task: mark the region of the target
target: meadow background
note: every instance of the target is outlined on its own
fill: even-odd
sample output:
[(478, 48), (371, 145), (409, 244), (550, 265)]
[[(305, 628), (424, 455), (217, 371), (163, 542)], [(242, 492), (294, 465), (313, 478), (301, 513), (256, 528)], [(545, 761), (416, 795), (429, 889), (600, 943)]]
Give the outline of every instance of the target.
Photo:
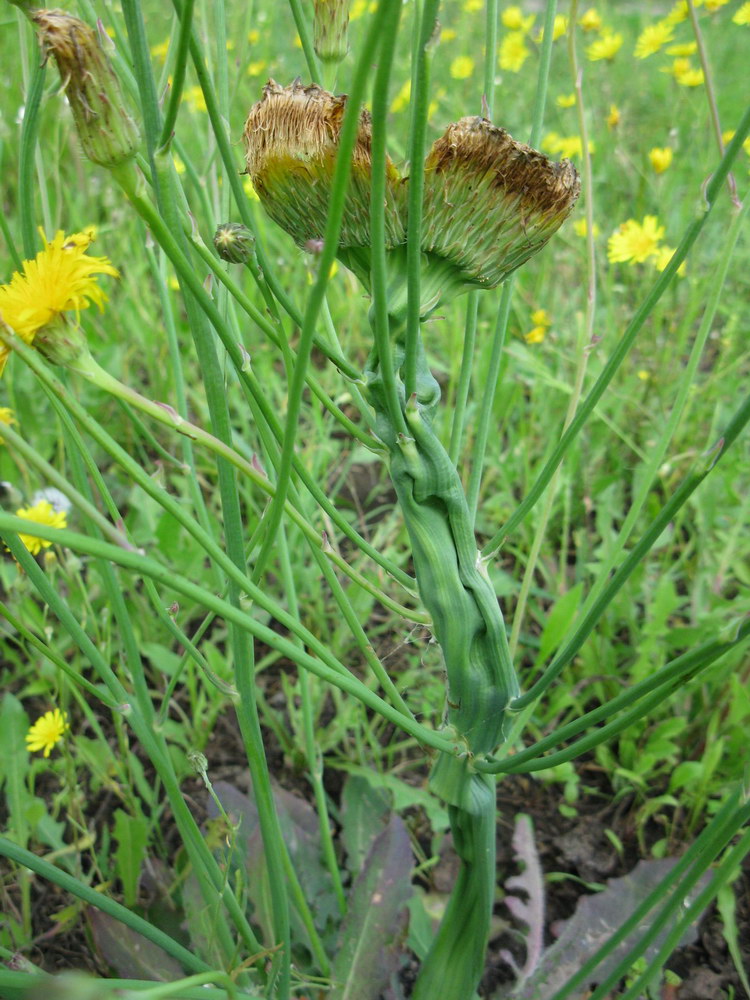
[[(726, 143), (746, 108), (750, 3), (706, 1), (694, 5), (707, 64), (703, 66), (686, 4), (625, 3), (559, 4), (541, 149), (585, 169), (584, 145), (589, 147), (590, 190), (550, 244), (517, 273), (477, 503), (477, 533), (484, 543), (513, 515), (557, 442), (570, 401), (586, 394), (701, 205), (705, 185), (720, 158), (716, 127)], [(528, 688), (563, 637), (601, 570), (621, 561), (614, 544), (635, 500), (645, 499), (627, 527), (635, 541), (689, 470), (706, 458), (746, 390), (750, 371), (747, 226), (740, 233), (717, 304), (717, 267), (750, 176), (748, 142), (682, 272), (663, 296), (562, 467), (554, 488), (514, 530), (488, 567), (509, 624), (522, 686)], [(168, 882), (181, 867), (167, 802), (121, 711), (105, 712), (77, 678), (91, 678), (90, 664), (7, 551), (0, 561), (3, 702), (0, 717), (0, 794), (5, 835), (132, 905), (145, 902), (137, 878), (144, 860)], [(750, 660), (741, 645), (641, 721), (579, 761), (501, 783), (501, 834), (509, 841), (514, 810), (536, 812), (541, 855), (562, 916), (570, 915), (579, 891), (646, 858), (677, 856), (717, 810), (729, 786), (746, 774)], [(750, 446), (746, 435), (682, 509), (607, 609), (595, 632), (533, 712), (526, 737), (534, 739), (614, 696), (687, 648), (734, 634), (746, 612), (750, 572)], [(34, 223), (49, 236), (97, 227), (93, 253), (108, 256), (121, 278), (101, 278), (110, 302), (79, 316), (97, 363), (146, 397), (175, 406), (182, 393), (192, 421), (208, 427), (207, 401), (175, 275), (110, 176), (84, 158), (53, 66), (44, 77), (37, 148), (26, 166)], [(272, 773), (283, 786), (310, 801), (324, 793), (336, 819), (345, 775), (378, 775), (408, 822), (426, 890), (440, 895), (441, 814), (425, 790), (426, 770), (416, 742), (338, 691), (312, 677), (308, 716), (295, 669), (277, 648), (256, 646), (258, 706)], [(198, 815), (206, 809), (203, 774), (242, 785), (242, 751), (231, 707), (232, 651), (222, 619), (206, 620), (206, 608), (117, 571), (148, 684), (175, 769)], [(196, 4), (195, 22), (227, 114), (239, 172), (243, 121), (266, 80), (310, 79), (292, 13), (284, 2)], [(409, 569), (407, 538), (381, 458), (349, 435), (307, 394), (298, 435), (298, 458), (349, 521), (396, 565)], [(221, 530), (215, 460), (199, 447), (187, 454), (179, 437), (79, 377), (61, 375), (77, 402), (220, 540)], [(87, 925), (83, 905), (47, 890), (30, 874), (6, 866), (1, 887), (0, 957), (20, 954), (46, 968), (105, 968), (112, 955)], [(39, 54), (32, 30), (14, 6), (0, 6), (1, 282), (24, 260), (22, 119)], [(439, 726), (444, 698), (440, 656), (426, 630), (354, 584), (346, 584), (352, 607), (397, 686), (423, 722)], [(485, 18), (482, 0), (443, 0), (434, 52), (428, 143), (459, 117), (482, 113)], [(237, 219), (200, 88), (189, 66), (172, 152), (197, 232), (209, 248), (216, 224)], [(131, 542), (174, 571), (221, 591), (205, 552), (90, 439), (86, 444)], [(524, 141), (532, 128), (541, 6), (499, 4), (494, 121)], [(69, 430), (20, 358), (12, 358), (0, 383), (2, 417), (36, 455), (72, 481), (97, 483), (70, 442)], [(100, 571), (91, 559), (56, 545), (40, 550), (39, 565), (127, 688), (128, 657)], [(286, 606), (295, 592), (299, 619), (345, 662), (361, 667), (364, 657), (292, 525), (288, 560), (272, 561), (262, 585)], [(459, 386), (468, 307), (464, 297), (439, 310), (425, 328), (429, 360), (444, 393), (437, 428), (447, 445)], [(329, 283), (323, 326), (358, 368), (369, 352), (368, 302), (353, 276), (339, 265)], [(300, 308), (311, 286), (317, 262), (267, 219), (248, 180), (244, 183), (254, 222), (276, 281)], [(281, 353), (213, 281), (210, 293), (236, 326), (272, 412), (284, 419), (288, 385)], [(459, 469), (471, 481), (500, 289), (479, 295), (474, 367)], [(53, 484), (30, 455), (8, 440), (0, 448), (1, 504), (10, 514), (34, 504), (36, 492)], [(743, 996), (727, 943), (750, 918), (750, 882), (737, 876), (738, 914), (718, 922), (710, 996)], [(411, 4), (406, 3), (391, 87), (388, 151), (401, 164), (406, 152)], [(175, 22), (171, 4), (143, 5), (152, 62), (161, 94), (173, 70)], [(267, 446), (229, 364), (223, 368), (236, 448), (250, 460)], [(588, 870), (554, 840), (561, 831), (580, 837), (594, 819), (615, 860), (607, 871)], [(322, 517), (314, 521), (356, 571), (372, 576), (394, 603), (402, 592)], [(350, 385), (322, 355), (313, 354), (314, 376), (353, 422), (362, 424)], [(348, 59), (322, 83), (344, 91), (374, 4), (353, 0)], [(93, 24), (97, 17), (121, 54), (127, 49), (120, 4), (82, 2), (67, 9)], [(28, 751), (24, 737), (45, 711), (67, 712), (68, 728), (48, 755)], [(240, 492), (246, 543), (260, 522), (267, 498), (246, 484)], [(229, 272), (261, 313), (267, 305), (248, 272), (228, 265)], [(487, 996), (508, 971), (497, 954)], [(688, 379), (685, 374), (696, 339), (706, 339)], [(311, 724), (319, 784), (309, 779)], [(68, 528), (86, 530), (74, 507), (66, 515)], [(283, 628), (256, 606), (252, 614), (282, 634)], [(677, 400), (679, 419), (664, 437)], [(653, 480), (643, 471), (658, 453)], [(596, 306), (586, 312), (593, 277)], [(572, 49), (581, 73), (578, 97)], [(292, 347), (300, 331), (288, 323)]]

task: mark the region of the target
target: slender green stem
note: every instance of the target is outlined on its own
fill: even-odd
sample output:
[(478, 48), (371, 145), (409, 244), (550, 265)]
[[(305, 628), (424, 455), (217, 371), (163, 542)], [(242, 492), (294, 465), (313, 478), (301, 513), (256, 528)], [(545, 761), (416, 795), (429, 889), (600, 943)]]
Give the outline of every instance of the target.
[[(422, 222), (424, 187), (424, 157), (430, 92), (431, 40), (436, 32), (440, 0), (424, 0), (421, 10), (418, 43), (412, 68), (412, 86), (410, 100), (410, 125), (408, 153), (410, 175), (409, 182), (406, 261), (408, 298), (407, 303), (404, 366), (405, 396), (407, 400), (415, 393), (420, 336), (421, 301), (420, 297)], [(373, 199), (376, 197), (373, 183)], [(381, 371), (385, 367), (381, 359)]]
[(461, 450), (463, 434), (465, 428), (466, 410), (471, 381), (472, 368), (476, 338), (479, 297), (479, 292), (470, 292), (467, 296), (466, 316), (463, 339), (459, 380), (452, 415), (451, 434), (449, 448), (449, 455), (453, 464), (457, 465)]
[(35, 255), (38, 244), (38, 235), (36, 227), (34, 198), (36, 190), (35, 156), (40, 123), (40, 115), (41, 101), (44, 89), (46, 62), (38, 53), (37, 58), (33, 61), (31, 78), (26, 97), (21, 133), (19, 163), (19, 206), (21, 233), (24, 255), (26, 259), (32, 259)]
[(491, 556), (503, 543), (506, 537), (516, 529), (540, 498), (562, 460), (614, 377), (622, 362), (629, 352), (652, 310), (676, 275), (677, 271), (698, 237), (713, 209), (717, 195), (750, 129), (750, 105), (746, 110), (734, 136), (706, 188), (703, 211), (689, 226), (668, 264), (658, 277), (615, 347), (595, 384), (581, 405), (573, 421), (565, 432), (524, 500), (509, 519), (488, 542), (483, 551), (485, 557)]
[(299, 0), (289, 0), (289, 3), (302, 47), (311, 81), (315, 82), (321, 80), (320, 68), (313, 44), (308, 23)]
[(173, 133), (182, 96), (187, 64), (190, 39), (192, 28), (193, 10), (195, 0), (184, 0), (184, 5), (178, 33), (176, 57), (173, 68), (169, 99), (158, 143), (159, 148), (165, 146), (169, 141)]
[(191, 952), (162, 931), (121, 904), (104, 895), (45, 860), (22, 848), (0, 835), (0, 855), (6, 857), (66, 891), (90, 905), (112, 917), (164, 950), (186, 968), (196, 972), (210, 971), (210, 967)]

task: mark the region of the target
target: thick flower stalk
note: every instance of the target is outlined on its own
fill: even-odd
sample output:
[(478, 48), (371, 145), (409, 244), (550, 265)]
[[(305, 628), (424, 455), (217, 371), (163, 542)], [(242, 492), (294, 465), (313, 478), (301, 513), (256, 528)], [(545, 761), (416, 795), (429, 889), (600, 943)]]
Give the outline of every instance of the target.
[[(437, 756), (431, 775), (432, 786), (449, 804), (455, 846), (463, 863), (446, 915), (415, 986), (414, 1000), (467, 1000), (481, 976), (493, 902), (495, 878), (495, 784), (472, 769), (472, 759), (492, 752), (508, 735), (508, 719), (518, 686), (508, 647), (502, 612), (476, 546), (473, 521), (457, 470), (433, 430), (432, 421), (441, 396), (420, 341), (417, 354), (416, 391), (407, 399), (402, 374), (405, 354), (407, 187), (390, 161), (386, 165), (386, 256), (390, 344), (389, 369), (384, 371), (380, 352), (373, 348), (365, 372), (369, 399), (376, 413), (375, 431), (388, 448), (392, 479), (409, 534), (420, 595), (432, 618), (434, 635), (442, 649), (447, 677), (446, 723), (463, 753)], [(578, 176), (569, 162), (554, 163), (482, 118), (466, 118), (449, 127), (426, 157), (421, 251), (420, 314), (424, 319), (441, 302), (471, 288), (493, 288), (546, 244), (572, 209), (579, 192)], [(271, 82), (249, 115), (244, 134), (248, 173), (267, 212), (302, 246), (323, 236), (345, 99), (298, 83), (284, 89)], [(370, 288), (370, 122), (362, 115), (337, 255)]]

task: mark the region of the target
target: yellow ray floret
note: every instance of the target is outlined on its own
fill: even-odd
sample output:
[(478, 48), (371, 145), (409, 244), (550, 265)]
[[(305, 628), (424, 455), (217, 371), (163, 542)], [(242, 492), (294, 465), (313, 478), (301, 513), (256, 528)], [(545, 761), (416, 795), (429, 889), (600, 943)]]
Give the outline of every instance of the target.
[[(107, 299), (105, 292), (97, 283), (96, 274), (106, 274), (116, 277), (120, 274), (106, 257), (89, 257), (86, 252), (93, 239), (93, 230), (67, 236), (59, 230), (51, 241), (45, 240), (45, 248), (32, 260), (24, 261), (23, 273), (15, 272), (9, 283), (0, 286), (0, 318), (27, 343), (31, 344), (37, 332), (48, 324), (61, 313), (72, 311), (78, 312), (93, 303), (102, 308)], [(4, 366), (9, 351), (0, 344), (0, 374)]]

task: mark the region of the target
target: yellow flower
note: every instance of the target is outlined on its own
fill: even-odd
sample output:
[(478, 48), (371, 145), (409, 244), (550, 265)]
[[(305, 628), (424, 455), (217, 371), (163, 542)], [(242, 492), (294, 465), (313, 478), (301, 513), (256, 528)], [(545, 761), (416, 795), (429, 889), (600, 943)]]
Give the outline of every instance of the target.
[(614, 104), (610, 104), (609, 112), (606, 119), (606, 123), (609, 129), (611, 130), (615, 128), (619, 125), (621, 118), (621, 113), (618, 107)]
[(464, 0), (463, 6), (463, 10), (468, 13), (473, 13), (482, 10), (484, 7), (484, 0)]
[(166, 39), (158, 44), (151, 47), (150, 52), (151, 56), (159, 59), (163, 64), (166, 60), (170, 43), (169, 39)]
[(546, 336), (547, 328), (544, 326), (540, 325), (532, 328), (529, 332), (524, 335), (525, 342), (530, 345), (538, 344), (543, 342)]
[[(79, 312), (94, 302), (101, 310), (108, 297), (96, 282), (95, 274), (108, 274), (115, 277), (120, 275), (106, 257), (88, 257), (85, 252), (93, 239), (93, 229), (67, 236), (59, 230), (52, 241), (44, 240), (46, 246), (34, 259), (25, 261), (23, 273), (15, 272), (10, 282), (0, 287), (0, 316), (9, 327), (28, 344), (32, 343), (36, 334), (60, 314), (69, 311)], [(9, 351), (4, 345), (0, 345), (0, 375), (3, 370)]]
[(377, 5), (375, 0), (354, 0), (354, 1), (350, 10), (350, 20), (355, 20), (361, 17), (367, 12), (371, 13), (375, 10)]
[(536, 19), (534, 13), (524, 17), (521, 6), (513, 5), (506, 8), (501, 15), (501, 19), (504, 27), (512, 31), (520, 31), (527, 34)]
[(469, 78), (472, 74), (474, 70), (474, 61), (471, 57), (465, 56), (460, 56), (453, 60), (450, 66), (450, 74), (453, 79), (460, 80)]
[(649, 372), (644, 369), (642, 369), (637, 372), (637, 377), (642, 381), (646, 381), (650, 380), (651, 376)]
[(49, 757), (52, 749), (57, 743), (61, 741), (65, 733), (70, 728), (67, 719), (67, 713), (61, 712), (58, 708), (45, 713), (31, 726), (25, 738), (26, 745), (29, 752), (34, 752), (42, 750), (45, 758)]
[(207, 108), (202, 88), (198, 85), (184, 89), (182, 96), (182, 100), (188, 104), (193, 111), (206, 112)]
[(391, 103), (390, 109), (392, 113), (397, 113), (405, 109), (409, 105), (411, 90), (411, 80), (407, 79)]
[[(663, 20), (671, 24), (677, 24), (686, 20), (689, 16), (689, 9), (687, 0), (677, 0), (672, 9)], [(697, 8), (701, 4), (696, 2), (695, 5)]]
[(666, 21), (659, 21), (645, 27), (638, 38), (634, 52), (635, 58), (644, 59), (657, 52), (668, 42), (672, 40), (674, 32), (674, 26)]
[(0, 407), (0, 424), (10, 425), (18, 423), (17, 422), (10, 407)]
[(738, 25), (750, 25), (750, 2), (744, 2), (738, 9), (732, 17), (732, 22)]
[[(674, 248), (664, 245), (658, 248), (654, 255), (653, 262), (656, 269), (661, 272), (667, 267), (674, 253)], [(684, 260), (677, 269), (677, 275), (683, 277), (686, 270), (686, 263)]]
[(673, 157), (673, 150), (668, 147), (655, 147), (650, 150), (648, 154), (651, 165), (656, 174), (660, 174), (666, 171), (672, 163)]
[[(65, 511), (56, 511), (52, 505), (46, 500), (41, 500), (33, 506), (28, 508), (20, 508), (15, 512), (17, 516), (40, 524), (58, 528), (64, 528), (68, 525)], [(19, 538), (31, 554), (35, 555), (43, 548), (49, 548), (52, 543), (48, 540), (23, 533), (19, 533)]]
[[(564, 137), (555, 132), (551, 132), (545, 138), (542, 143), (542, 149), (554, 155), (559, 155), (564, 158), (570, 159), (582, 156), (582, 144), (580, 136), (576, 136)], [(589, 153), (594, 153), (594, 144), (590, 140), (589, 145)]]
[(576, 97), (575, 92), (567, 95), (559, 95), (555, 100), (556, 105), (561, 108), (567, 108), (575, 106), (576, 102)]
[(658, 224), (658, 219), (654, 216), (647, 215), (641, 224), (632, 219), (626, 221), (613, 233), (608, 242), (608, 258), (612, 263), (625, 262), (641, 263), (654, 256), (658, 253), (660, 242), (664, 235), (664, 227)]
[(621, 33), (615, 33), (610, 29), (603, 31), (601, 37), (587, 47), (586, 53), (590, 61), (594, 61), (609, 60), (613, 59), (623, 44), (623, 37)]
[(705, 0), (705, 6), (706, 10), (712, 13), (718, 10), (729, 2), (729, 0)]
[[(574, 220), (573, 229), (577, 235), (583, 238), (587, 237), (587, 222), (585, 218)], [(592, 230), (594, 238), (599, 237), (600, 231), (598, 224), (594, 223)]]
[[(557, 40), (567, 32), (568, 24), (568, 20), (567, 16), (557, 14), (555, 18), (553, 26), (553, 41)], [(538, 33), (535, 40), (541, 43), (544, 37), (544, 29), (541, 27)]]
[(536, 326), (551, 327), (551, 321), (546, 310), (542, 308), (534, 311), (531, 315), (531, 321)]
[(260, 39), (260, 33), (258, 29), (252, 29), (248, 32), (247, 39), (248, 43), (252, 45), (257, 44)]
[(599, 31), (602, 26), (602, 20), (600, 15), (595, 8), (589, 8), (581, 17), (578, 22), (584, 32)]
[(530, 53), (526, 43), (525, 34), (521, 31), (514, 31), (507, 34), (501, 42), (499, 53), (499, 68), (512, 72), (519, 72)]
[(683, 57), (693, 55), (697, 50), (697, 43), (694, 41), (684, 43), (680, 43), (669, 46), (665, 49), (665, 54), (676, 57)]
[(185, 174), (187, 168), (184, 162), (180, 157), (175, 154), (173, 156), (173, 161), (176, 173), (179, 175)]
[(448, 42), (453, 40), (457, 37), (457, 33), (455, 29), (450, 28), (446, 28), (441, 30), (440, 39), (441, 41)]
[[(688, 66), (675, 71), (673, 75), (676, 81), (680, 86), (689, 87), (696, 87), (702, 85), (704, 81), (703, 69), (695, 67)], [(675, 60), (675, 62), (682, 62), (688, 60)]]
[[(735, 130), (727, 130), (722, 133), (722, 141), (725, 146), (729, 144), (734, 137), (735, 133)], [(750, 156), (750, 136), (743, 143), (743, 148), (747, 155)]]
[(266, 68), (267, 64), (265, 60), (258, 60), (256, 61), (252, 61), (248, 64), (247, 75), (254, 77), (260, 76)]

